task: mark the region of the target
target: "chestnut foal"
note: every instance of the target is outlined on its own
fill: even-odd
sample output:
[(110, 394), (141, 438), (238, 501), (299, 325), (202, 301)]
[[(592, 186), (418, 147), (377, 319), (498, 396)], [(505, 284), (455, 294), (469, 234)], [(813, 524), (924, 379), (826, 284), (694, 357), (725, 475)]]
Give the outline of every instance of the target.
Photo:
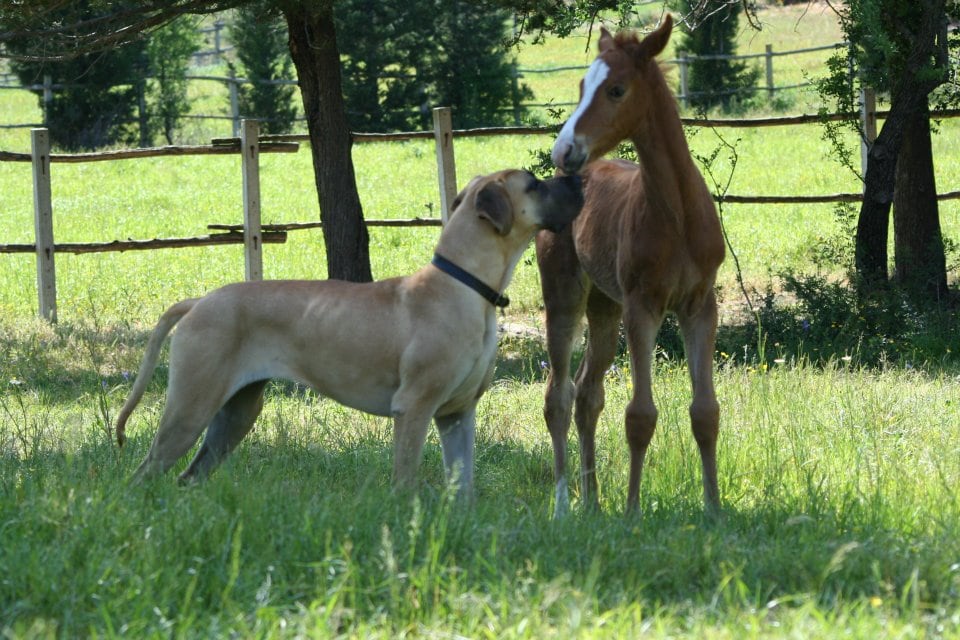
[[(651, 390), (651, 368), (656, 335), (668, 310), (677, 316), (682, 332), (693, 390), (690, 419), (701, 457), (705, 506), (710, 513), (719, 511), (716, 453), (719, 412), (712, 376), (717, 320), (714, 286), (717, 271), (724, 258), (724, 244), (719, 219), (709, 190), (691, 157), (674, 100), (655, 57), (666, 47), (673, 21), (668, 14), (659, 28), (640, 41), (635, 34), (601, 31), (598, 54), (581, 83), (579, 105), (562, 129), (551, 154), (555, 165), (564, 173), (583, 173), (586, 200), (580, 216), (561, 234), (539, 233), (536, 246), (546, 312), (547, 348), (551, 366), (547, 384), (544, 413), (553, 444), (556, 488), (555, 516), (565, 514), (569, 504), (566, 476), (566, 442), (573, 403), (579, 437), (583, 503), (595, 507), (599, 505), (595, 461), (595, 428), (604, 403), (603, 377), (615, 358), (620, 322), (622, 317), (630, 352), (633, 394), (625, 413), (625, 429), (631, 457), (626, 510), (637, 510), (644, 460), (658, 417)], [(587, 348), (573, 383), (569, 370), (574, 340), (579, 336), (584, 312), (588, 321)], [(599, 158), (627, 138), (634, 143), (640, 164)]]

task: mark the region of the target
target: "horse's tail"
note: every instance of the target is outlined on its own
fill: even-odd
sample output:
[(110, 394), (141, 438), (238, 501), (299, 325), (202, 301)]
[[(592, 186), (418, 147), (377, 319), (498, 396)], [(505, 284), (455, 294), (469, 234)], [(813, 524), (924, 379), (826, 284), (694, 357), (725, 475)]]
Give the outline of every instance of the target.
[(156, 365), (163, 341), (172, 329), (194, 306), (200, 298), (194, 298), (179, 302), (170, 307), (160, 318), (148, 341), (144, 357), (132, 388), (118, 416), (115, 429), (118, 445), (122, 447), (126, 440), (125, 427), (127, 420), (141, 399), (149, 382)]

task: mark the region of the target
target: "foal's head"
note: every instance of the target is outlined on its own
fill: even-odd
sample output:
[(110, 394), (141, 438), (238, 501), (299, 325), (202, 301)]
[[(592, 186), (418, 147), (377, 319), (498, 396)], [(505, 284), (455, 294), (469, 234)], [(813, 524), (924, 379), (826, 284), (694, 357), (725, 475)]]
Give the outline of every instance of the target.
[(602, 27), (598, 55), (589, 68), (580, 85), (580, 100), (576, 109), (562, 129), (553, 147), (552, 158), (555, 165), (567, 173), (576, 173), (591, 161), (605, 154), (622, 141), (633, 136), (649, 118), (648, 113), (652, 103), (651, 96), (659, 88), (651, 83), (663, 76), (654, 58), (665, 48), (671, 34), (672, 18), (668, 13), (660, 26), (641, 41), (636, 34), (621, 32), (614, 37)]

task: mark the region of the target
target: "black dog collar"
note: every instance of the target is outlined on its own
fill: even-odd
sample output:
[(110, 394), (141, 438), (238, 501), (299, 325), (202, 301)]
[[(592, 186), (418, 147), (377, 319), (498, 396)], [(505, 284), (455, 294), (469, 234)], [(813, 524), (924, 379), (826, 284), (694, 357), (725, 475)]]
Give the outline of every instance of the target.
[(452, 277), (473, 289), (496, 307), (505, 308), (509, 303), (509, 298), (499, 293), (487, 285), (471, 274), (447, 259), (435, 253), (432, 262), (432, 264)]

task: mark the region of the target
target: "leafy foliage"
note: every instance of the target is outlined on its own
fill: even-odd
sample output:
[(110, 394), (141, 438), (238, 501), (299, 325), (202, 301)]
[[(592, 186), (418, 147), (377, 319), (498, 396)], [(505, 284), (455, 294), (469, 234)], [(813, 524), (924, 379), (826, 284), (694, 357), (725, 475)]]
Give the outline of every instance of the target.
[(358, 131), (402, 130), (411, 128), (429, 118), (429, 81), (423, 74), (428, 65), (431, 49), (435, 46), (427, 35), (427, 30), (432, 29), (435, 15), (433, 3), (413, 3), (395, 0), (349, 0), (338, 5), (336, 14), (339, 45), (344, 56), (342, 64), (345, 100), (352, 129)]
[[(514, 116), (518, 119), (522, 110), (518, 104), (533, 95), (529, 88), (515, 80), (517, 66), (507, 60), (504, 45), (504, 25), (509, 15), (504, 12), (494, 12), (474, 2), (440, 2), (444, 9), (435, 25), (436, 48), (430, 70), (434, 105), (453, 105), (453, 120), (458, 127), (488, 126), (509, 123)], [(506, 109), (513, 105), (513, 114)]]
[(160, 131), (168, 144), (174, 144), (174, 133), (182, 116), (190, 111), (190, 104), (187, 94), (187, 73), (190, 56), (197, 50), (199, 41), (197, 30), (193, 21), (181, 18), (173, 21), (154, 32), (146, 43), (147, 53), (152, 73), (150, 110), (151, 114), (150, 129)]
[(431, 127), (432, 106), (452, 106), (454, 125), (460, 127), (505, 124), (522, 115), (522, 110), (514, 107), (533, 94), (526, 86), (514, 82), (515, 66), (507, 58), (505, 25), (510, 14), (474, 3), (441, 1), (412, 3), (401, 0), (347, 0), (338, 4), (336, 13), (339, 45), (344, 56), (344, 89), (352, 128), (359, 131)]
[(144, 72), (146, 50), (142, 42), (133, 45), (96, 54), (88, 54), (64, 61), (52, 63), (13, 61), (12, 68), (24, 85), (39, 85), (48, 75), (54, 89), (46, 102), (42, 87), (34, 90), (43, 109), (52, 144), (67, 150), (91, 149), (120, 144), (135, 144), (138, 138), (136, 130), (131, 125), (138, 105), (137, 80)]
[(272, 2), (260, 0), (237, 9), (229, 31), (229, 36), (235, 47), (241, 70), (251, 84), (241, 85), (238, 90), (240, 114), (260, 120), (262, 132), (275, 134), (286, 133), (291, 131), (297, 112), (293, 101), (295, 86), (276, 83), (280, 80), (288, 80), (294, 76), (293, 65), (287, 46), (286, 28), (280, 14), (271, 11)]
[[(123, 46), (54, 61), (33, 61), (28, 59), (35, 45), (27, 38), (6, 42), (7, 50), (22, 57), (12, 59), (11, 66), (24, 85), (37, 85), (49, 76), (54, 89), (48, 101), (44, 100), (43, 88), (35, 88), (53, 144), (66, 150), (90, 149), (121, 144), (150, 144), (155, 130), (161, 130), (170, 142), (178, 119), (189, 107), (186, 98), (186, 64), (196, 47), (195, 26), (179, 20), (153, 32), (150, 39), (140, 39)], [(78, 14), (76, 7), (59, 8), (59, 18), (96, 20), (102, 15), (91, 8)]]

